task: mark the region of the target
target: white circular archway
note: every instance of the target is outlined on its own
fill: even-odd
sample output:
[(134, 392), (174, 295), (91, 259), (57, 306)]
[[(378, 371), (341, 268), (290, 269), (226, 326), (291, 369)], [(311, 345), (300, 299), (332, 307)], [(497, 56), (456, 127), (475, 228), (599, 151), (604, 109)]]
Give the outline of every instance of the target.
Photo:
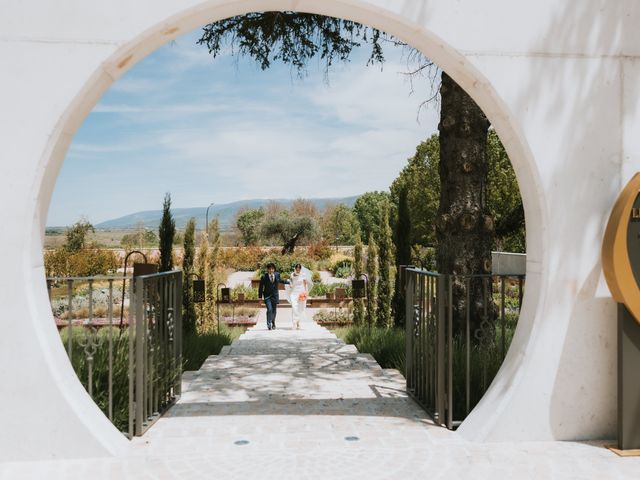
[[(405, 40), (437, 63), (471, 95), (494, 125), (513, 162), (524, 202), (527, 225), (527, 291), (517, 332), (505, 361), (490, 390), (458, 431), (467, 438), (479, 440), (560, 439), (593, 438), (611, 435), (616, 423), (612, 398), (615, 329), (604, 322), (613, 308), (607, 294), (598, 294), (599, 240), (611, 199), (627, 173), (622, 158), (625, 144), (605, 139), (605, 133), (622, 136), (623, 126), (619, 110), (609, 114), (605, 101), (626, 93), (621, 72), (610, 65), (619, 61), (615, 54), (604, 55), (585, 40), (573, 46), (568, 39), (552, 45), (544, 39), (555, 30), (562, 31), (562, 20), (595, 8), (591, 3), (583, 12), (568, 11), (548, 0), (518, 14), (509, 0), (493, 0), (479, 10), (474, 1), (348, 0), (191, 0), (187, 2), (141, 0), (133, 7), (123, 0), (107, 4), (77, 1), (69, 12), (50, 6), (46, 0), (33, 0), (11, 7), (18, 19), (5, 29), (21, 50), (10, 55), (6, 65), (14, 76), (0, 79), (5, 91), (28, 90), (29, 95), (6, 96), (8, 108), (0, 113), (0, 126), (9, 134), (7, 172), (3, 180), (3, 201), (16, 207), (2, 216), (12, 232), (2, 242), (5, 251), (18, 251), (6, 262), (16, 277), (2, 282), (6, 318), (22, 314), (20, 326), (6, 322), (9, 336), (17, 341), (2, 343), (0, 382), (17, 392), (0, 414), (4, 435), (0, 443), (0, 459), (41, 458), (117, 454), (127, 444), (92, 402), (73, 373), (52, 322), (44, 278), (41, 251), (46, 215), (56, 177), (75, 131), (108, 87), (136, 62), (171, 39), (208, 22), (251, 11), (294, 10), (346, 18), (377, 27)], [(581, 96), (600, 87), (612, 90), (603, 101), (585, 107)], [(26, 450), (15, 439), (30, 431), (39, 431)], [(27, 11), (49, 12), (46, 22), (28, 22)], [(580, 198), (569, 220), (557, 212), (558, 205), (567, 207)], [(591, 387), (588, 400), (578, 407), (573, 400), (587, 386)], [(574, 126), (586, 116), (602, 129), (578, 128)], [(514, 37), (509, 51), (504, 40)], [(589, 199), (578, 195), (593, 190)], [(27, 358), (24, 363), (10, 361), (15, 358)], [(577, 248), (571, 234), (581, 239)], [(506, 13), (513, 23), (501, 21)], [(36, 122), (26, 121), (41, 112)], [(558, 81), (557, 92), (548, 91)], [(576, 177), (584, 184), (576, 189)], [(603, 19), (604, 28), (614, 29)], [(563, 49), (579, 52), (568, 55)]]

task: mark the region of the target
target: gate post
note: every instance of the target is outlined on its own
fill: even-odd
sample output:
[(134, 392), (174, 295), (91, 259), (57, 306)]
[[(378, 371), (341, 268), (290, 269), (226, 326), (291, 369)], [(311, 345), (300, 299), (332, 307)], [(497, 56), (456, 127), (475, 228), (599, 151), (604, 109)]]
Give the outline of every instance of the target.
[(406, 368), (406, 373), (405, 371), (407, 389), (411, 391), (414, 386), (411, 380), (414, 371), (413, 362), (413, 350), (414, 306), (414, 298), (415, 280), (416, 274), (413, 272), (406, 271), (405, 294), (405, 304), (406, 308), (405, 325), (405, 330), (406, 358), (405, 362)]
[(449, 275), (439, 275), (437, 282), (437, 317), (436, 321), (437, 339), (436, 355), (437, 353), (436, 368), (436, 409), (437, 421), (440, 425), (444, 425), (446, 421), (445, 416), (446, 401), (445, 394), (445, 354), (446, 310), (445, 301), (450, 309), (451, 306), (446, 294)]
[(144, 399), (145, 383), (145, 344), (146, 330), (144, 314), (144, 279), (139, 277), (132, 280), (135, 284), (134, 296), (131, 300), (134, 302), (135, 314), (135, 395), (135, 435), (141, 436), (143, 432), (145, 397)]
[(182, 321), (182, 285), (183, 279), (181, 274), (177, 274), (175, 277), (174, 294), (175, 292), (174, 307), (174, 355), (176, 371), (177, 372), (174, 390), (176, 395), (181, 395), (182, 361), (182, 336), (183, 332)]

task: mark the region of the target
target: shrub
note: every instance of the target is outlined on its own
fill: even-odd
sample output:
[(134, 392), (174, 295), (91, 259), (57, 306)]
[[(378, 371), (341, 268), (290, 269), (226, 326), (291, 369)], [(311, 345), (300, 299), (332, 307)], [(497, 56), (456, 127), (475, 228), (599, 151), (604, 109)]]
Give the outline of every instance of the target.
[(231, 296), (232, 300), (237, 301), (239, 292), (245, 294), (245, 300), (258, 300), (258, 289), (252, 287), (241, 285), (237, 286), (232, 288), (231, 291)]
[(312, 297), (324, 297), (329, 290), (328, 289), (329, 285), (321, 283), (316, 283), (318, 284), (314, 284), (309, 291), (309, 296)]
[(340, 283), (336, 283), (328, 284), (320, 283), (318, 284), (314, 284), (309, 291), (309, 296), (317, 298), (320, 297), (325, 297), (327, 293), (334, 293), (337, 288), (345, 288), (347, 297), (352, 297), (352, 289), (351, 285), (344, 284)]
[(346, 265), (344, 266), (338, 267), (334, 273), (335, 278), (347, 278), (352, 275), (353, 271), (351, 267)]
[(123, 235), (120, 241), (120, 245), (124, 247), (127, 250), (131, 250), (146, 247), (158, 247), (158, 238), (156, 234), (153, 230), (144, 228), (132, 233), (130, 233)]
[(393, 328), (358, 326), (353, 326), (349, 328), (339, 329), (335, 331), (336, 335), (347, 343), (355, 345), (359, 352), (371, 354), (382, 368), (395, 368), (405, 375), (405, 350), (406, 346), (405, 341), (405, 330), (402, 328)]
[(104, 275), (117, 270), (119, 262), (118, 256), (112, 250), (108, 250), (93, 248), (88, 248), (72, 252), (62, 247), (53, 250), (47, 251), (44, 256), (46, 275), (50, 277), (86, 277), (100, 275)]
[(316, 313), (313, 318), (317, 323), (321, 325), (325, 324), (338, 325), (348, 325), (352, 324), (353, 320), (352, 309), (340, 309), (338, 310), (321, 310)]
[(333, 259), (333, 263), (331, 264), (330, 269), (334, 276), (338, 278), (345, 278), (352, 274), (353, 268), (353, 259), (346, 256), (340, 255)]
[(321, 276), (319, 271), (315, 270), (312, 273), (312, 281), (315, 283), (317, 283), (321, 282)]
[(220, 259), (222, 266), (231, 268), (237, 271), (251, 271), (256, 269), (261, 264), (262, 260), (265, 256), (269, 255), (269, 251), (266, 251), (259, 247), (230, 247), (221, 249), (220, 254)]
[(332, 252), (330, 245), (324, 240), (319, 241), (311, 244), (307, 249), (308, 256), (316, 260), (325, 260), (331, 258)]
[(233, 317), (231, 316), (239, 317), (244, 317), (253, 318), (257, 316), (260, 310), (259, 308), (255, 308), (247, 306), (220, 305), (220, 317)]

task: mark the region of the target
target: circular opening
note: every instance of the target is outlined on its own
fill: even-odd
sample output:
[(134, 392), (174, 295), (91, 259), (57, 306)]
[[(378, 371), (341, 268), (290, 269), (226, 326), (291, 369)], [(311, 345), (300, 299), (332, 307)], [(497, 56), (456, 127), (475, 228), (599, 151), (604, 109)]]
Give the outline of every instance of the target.
[[(460, 82), (484, 109), (498, 132), (503, 133), (502, 137), (519, 178), (537, 178), (530, 156), (521, 137), (509, 121), (509, 113), (487, 81), (471, 66), (463, 61), (463, 57), (449, 47), (441, 48), (442, 42), (425, 31), (406, 30), (407, 24), (394, 14), (386, 16), (380, 12), (372, 13), (364, 4), (348, 10), (347, 16), (363, 23), (383, 26), (386, 31), (406, 37), (407, 41), (435, 59)], [(108, 87), (104, 77), (117, 78), (130, 65), (157, 47), (170, 36), (165, 31), (182, 31), (194, 23), (192, 14), (183, 14), (170, 19), (174, 27), (167, 29), (165, 24), (151, 30), (119, 50), (85, 87), (83, 91), (68, 109), (62, 121), (62, 128), (52, 136), (52, 154), (45, 159), (44, 174), (38, 183), (40, 219), (46, 218), (41, 214), (47, 210), (57, 170), (63, 159), (69, 137), (77, 129), (80, 119), (84, 118), (95, 102)], [(537, 190), (538, 182), (534, 180), (523, 184), (522, 192), (528, 220), (535, 220), (528, 234), (528, 242), (530, 262), (540, 261), (540, 233), (535, 229), (541, 222), (541, 210), (538, 200)], [(212, 7), (211, 10), (197, 15), (200, 23), (228, 15)], [(331, 11), (334, 7), (336, 16), (344, 13), (344, 7), (329, 2), (324, 8)], [(268, 9), (272, 2), (264, 1), (264, 8)], [(532, 322), (534, 311), (526, 312)], [(239, 2), (239, 10), (232, 13), (243, 13)], [(41, 235), (34, 235), (39, 241)], [(531, 296), (532, 292), (528, 291), (527, 296)]]

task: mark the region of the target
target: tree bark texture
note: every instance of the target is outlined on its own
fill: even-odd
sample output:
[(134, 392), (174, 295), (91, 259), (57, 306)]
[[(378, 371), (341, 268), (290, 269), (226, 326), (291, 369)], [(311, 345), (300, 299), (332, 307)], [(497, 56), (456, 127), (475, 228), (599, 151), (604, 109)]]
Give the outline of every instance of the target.
[[(488, 166), (486, 154), (486, 146), (489, 123), (483, 112), (467, 94), (447, 74), (443, 72), (441, 87), (441, 117), (439, 127), (440, 157), (439, 171), (441, 184), (440, 201), (436, 222), (437, 252), (437, 265), (439, 273), (452, 275), (454, 329), (459, 332), (466, 318), (466, 277), (456, 277), (477, 274), (491, 274), (491, 250), (494, 222), (488, 211), (486, 190)], [(491, 288), (478, 279), (471, 279), (470, 284), (470, 312), (472, 333), (479, 328), (486, 317), (485, 313), (490, 303)]]

